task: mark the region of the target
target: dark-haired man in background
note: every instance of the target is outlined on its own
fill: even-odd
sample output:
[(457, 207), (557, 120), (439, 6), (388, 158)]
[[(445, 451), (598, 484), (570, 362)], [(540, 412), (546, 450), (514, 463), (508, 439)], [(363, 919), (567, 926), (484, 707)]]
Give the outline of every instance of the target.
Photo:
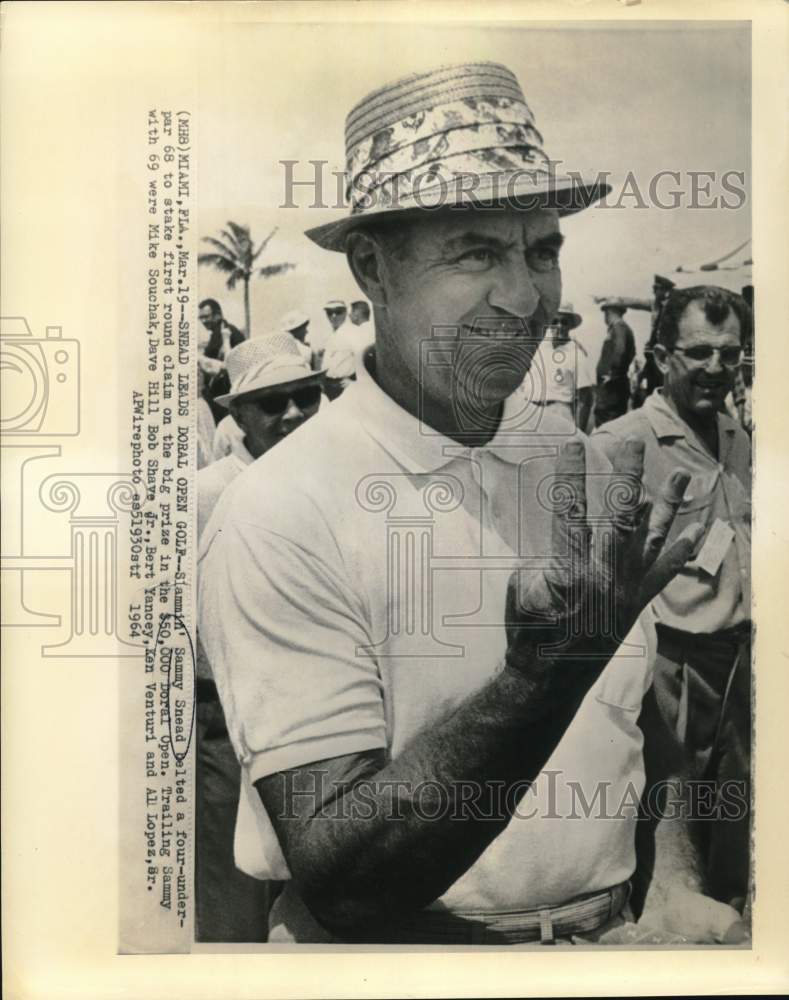
[(225, 320), (220, 304), (216, 300), (208, 298), (201, 301), (198, 307), (198, 319), (210, 334), (208, 342), (201, 352), (198, 362), (206, 377), (204, 397), (211, 408), (214, 418), (217, 423), (226, 415), (224, 409), (213, 401), (216, 397), (229, 391), (230, 381), (225, 369), (225, 359), (230, 350), (243, 342), (246, 338), (240, 330)]
[(663, 307), (653, 356), (665, 382), (642, 406), (594, 433), (595, 440), (611, 458), (620, 452), (626, 440), (636, 438), (645, 444), (645, 486), (655, 497), (672, 469), (681, 466), (693, 474), (672, 531), (699, 520), (708, 528), (705, 543), (653, 603), (657, 618), (658, 646), (654, 690), (662, 716), (688, 750), (695, 769), (693, 777), (711, 782), (715, 802), (730, 801), (721, 818), (699, 825), (704, 835), (707, 884), (711, 895), (738, 908), (746, 897), (749, 857), (748, 789), (750, 773), (750, 439), (738, 423), (723, 411), (723, 403), (734, 384), (751, 327), (751, 313), (743, 297), (710, 285), (671, 292)]

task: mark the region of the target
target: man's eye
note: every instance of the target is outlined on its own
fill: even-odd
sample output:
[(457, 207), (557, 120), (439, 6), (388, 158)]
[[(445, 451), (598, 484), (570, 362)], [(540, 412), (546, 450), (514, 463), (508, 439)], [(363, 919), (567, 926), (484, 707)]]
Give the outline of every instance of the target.
[(548, 271), (553, 269), (557, 266), (559, 258), (559, 252), (557, 248), (553, 247), (537, 247), (526, 251), (525, 258), (530, 269), (538, 271)]
[(484, 248), (478, 248), (466, 252), (457, 259), (457, 263), (466, 270), (474, 270), (478, 271), (486, 269), (494, 261), (494, 255), (491, 250)]

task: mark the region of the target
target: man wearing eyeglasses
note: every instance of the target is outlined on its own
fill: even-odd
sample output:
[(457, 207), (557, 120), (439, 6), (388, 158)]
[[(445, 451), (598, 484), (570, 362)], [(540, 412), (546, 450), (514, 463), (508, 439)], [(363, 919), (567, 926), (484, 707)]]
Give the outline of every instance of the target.
[(742, 344), (750, 335), (751, 313), (743, 297), (717, 287), (699, 286), (672, 292), (663, 308), (655, 349), (655, 360), (664, 378), (664, 386), (645, 400), (643, 407), (605, 425), (593, 436), (610, 458), (633, 436), (644, 442), (645, 487), (654, 497), (672, 469), (681, 466), (693, 474), (672, 530), (679, 533), (688, 523), (701, 520), (707, 528), (706, 540), (653, 603), (657, 617), (658, 651), (654, 685), (660, 712), (689, 751), (697, 772), (692, 777), (710, 782), (711, 803), (736, 796), (740, 803), (715, 822), (700, 823), (711, 895), (738, 908), (747, 894), (749, 827), (747, 811), (750, 764), (750, 437), (723, 409), (722, 403), (732, 388), (742, 359)]

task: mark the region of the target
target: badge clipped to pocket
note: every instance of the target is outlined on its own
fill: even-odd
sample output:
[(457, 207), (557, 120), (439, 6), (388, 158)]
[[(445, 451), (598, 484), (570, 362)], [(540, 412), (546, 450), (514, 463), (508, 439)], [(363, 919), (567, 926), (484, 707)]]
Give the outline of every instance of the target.
[(734, 531), (730, 524), (717, 517), (709, 531), (702, 547), (694, 561), (694, 566), (709, 575), (714, 577), (718, 572), (728, 550), (735, 537)]

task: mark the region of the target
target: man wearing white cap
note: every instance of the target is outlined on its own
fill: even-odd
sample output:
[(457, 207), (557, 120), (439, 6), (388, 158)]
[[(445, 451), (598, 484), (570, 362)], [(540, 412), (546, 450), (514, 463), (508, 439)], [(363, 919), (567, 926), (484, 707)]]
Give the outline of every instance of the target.
[[(266, 885), (236, 870), (233, 860), (233, 828), (239, 801), (240, 771), (229, 742), (224, 718), (206, 651), (207, 631), (198, 632), (197, 683), (197, 792), (196, 836), (197, 939), (201, 941), (245, 941), (265, 939), (266, 918), (270, 896)], [(231, 383), (230, 393), (217, 397), (217, 402), (231, 412), (242, 435), (232, 439), (232, 453), (198, 472), (198, 530), (201, 534), (211, 514), (227, 487), (243, 470), (316, 413), (321, 399), (321, 373), (313, 372), (298, 350), (298, 342), (285, 332), (246, 340), (227, 354), (226, 364)]]
[(298, 344), (301, 354), (313, 368), (313, 352), (307, 338), (309, 329), (310, 319), (306, 312), (296, 308), (283, 316), (280, 322), (281, 329), (294, 337)]
[(571, 303), (564, 303), (558, 311), (551, 325), (547, 327), (534, 362), (520, 388), (534, 404), (553, 408), (581, 431), (586, 431), (592, 407), (595, 375), (587, 349), (571, 332), (580, 326), (583, 318), (575, 312)]
[(317, 412), (320, 403), (322, 373), (312, 371), (297, 342), (290, 334), (282, 332), (255, 338), (244, 342), (228, 354), (226, 364), (231, 383), (230, 393), (216, 397), (216, 403), (228, 409), (242, 434), (231, 438), (231, 453), (201, 470), (198, 476), (198, 532), (202, 532), (219, 498), (226, 487), (245, 467), (278, 443)]
[[(371, 324), (359, 324), (353, 321), (335, 329), (328, 339), (323, 356), (323, 363), (326, 373), (326, 394), (331, 399), (336, 399), (357, 376), (357, 369), (361, 361), (361, 355), (374, 341), (374, 331)], [(359, 316), (358, 309), (355, 315)]]
[[(346, 392), (303, 430), (239, 477), (225, 510), (206, 528), (201, 548), (200, 623), (211, 627), (210, 655), (245, 781), (235, 843), (237, 864), (260, 877), (289, 879), (270, 914), (270, 941), (504, 944), (600, 936), (624, 910), (635, 865), (636, 812), (645, 781), (638, 714), (649, 683), (655, 629), (641, 612), (686, 561), (702, 529), (694, 526), (665, 553), (660, 552), (688, 478), (676, 472), (651, 510), (640, 495), (643, 451), (627, 444), (611, 466), (567, 422), (523, 401), (517, 391), (561, 299), (559, 217), (585, 208), (607, 188), (554, 172), (516, 77), (497, 63), (440, 67), (370, 93), (345, 122), (350, 215), (307, 232), (321, 248), (345, 253), (357, 283), (374, 308), (375, 342)], [(645, 907), (654, 928), (713, 941), (737, 921), (736, 911), (707, 899), (680, 851)]]

